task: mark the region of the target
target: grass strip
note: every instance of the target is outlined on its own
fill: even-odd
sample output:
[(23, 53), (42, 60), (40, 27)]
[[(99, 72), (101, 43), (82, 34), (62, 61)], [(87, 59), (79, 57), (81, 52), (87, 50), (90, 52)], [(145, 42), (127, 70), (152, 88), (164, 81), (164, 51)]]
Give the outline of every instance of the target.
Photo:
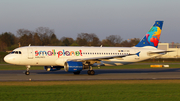
[(99, 85), (110, 84), (172, 84), (172, 83), (176, 84), (180, 84), (180, 80), (91, 80), (89, 81), (17, 81), (5, 82), (7, 81), (0, 82), (0, 86), (45, 86), (60, 85), (97, 85), (101, 84)]
[[(108, 81), (59, 81), (41, 82), (43, 81), (37, 82), (32, 81), (28, 82), (0, 82), (0, 100), (3, 101), (20, 101), (24, 100), (29, 101), (38, 101), (36, 100), (47, 101), (49, 100), (54, 101), (72, 101), (76, 100), (81, 101), (113, 101), (122, 101), (120, 100), (127, 101), (179, 101), (180, 99), (180, 81), (178, 80), (119, 80), (121, 81), (116, 80), (112, 81), (110, 80)], [(3, 83), (7, 83), (12, 84), (7, 86), (1, 84)], [(12, 85), (15, 84), (17, 85)]]

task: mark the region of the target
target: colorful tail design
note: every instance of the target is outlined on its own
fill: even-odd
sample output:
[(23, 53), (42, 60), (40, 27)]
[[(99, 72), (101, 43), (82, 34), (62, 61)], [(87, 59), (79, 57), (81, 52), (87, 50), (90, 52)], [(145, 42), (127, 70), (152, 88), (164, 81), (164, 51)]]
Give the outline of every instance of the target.
[(147, 34), (145, 36), (136, 46), (137, 47), (152, 46), (157, 48), (158, 46), (158, 45), (160, 38), (162, 28), (163, 24), (163, 21), (155, 21), (155, 23), (151, 28)]

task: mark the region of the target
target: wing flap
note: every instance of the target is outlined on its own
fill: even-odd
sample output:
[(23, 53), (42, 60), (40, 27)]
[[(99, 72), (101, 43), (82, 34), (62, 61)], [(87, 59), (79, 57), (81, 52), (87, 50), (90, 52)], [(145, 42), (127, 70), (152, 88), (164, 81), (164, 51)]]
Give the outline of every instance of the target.
[(127, 54), (125, 55), (117, 55), (109, 56), (95, 57), (90, 57), (78, 59), (70, 59), (67, 61), (99, 61), (113, 59), (121, 59), (122, 61), (122, 58), (128, 56), (133, 55), (137, 55), (135, 54)]

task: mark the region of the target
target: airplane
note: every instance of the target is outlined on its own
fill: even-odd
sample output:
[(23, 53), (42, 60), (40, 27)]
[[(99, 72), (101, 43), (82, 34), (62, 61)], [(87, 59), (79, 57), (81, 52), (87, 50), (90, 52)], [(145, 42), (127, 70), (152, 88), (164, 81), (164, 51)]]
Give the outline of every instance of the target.
[(93, 75), (96, 73), (95, 72), (92, 68), (96, 66), (116, 66), (129, 64), (141, 61), (158, 56), (168, 53), (164, 50), (157, 49), (160, 38), (161, 33), (163, 24), (163, 21), (155, 21), (154, 25), (151, 28), (147, 33), (137, 45), (132, 47), (101, 47), (103, 46), (98, 47), (70, 46), (29, 46), (20, 47), (15, 49), (9, 54), (4, 57), (4, 61), (10, 64), (19, 65), (25, 65), (27, 69), (26, 68), (25, 74), (28, 75), (30, 74), (29, 70), (31, 66), (44, 66), (45, 71), (56, 71), (61, 69), (62, 67), (67, 72), (71, 72), (75, 74), (80, 74), (80, 72), (84, 69), (88, 69), (87, 74), (89, 75)]

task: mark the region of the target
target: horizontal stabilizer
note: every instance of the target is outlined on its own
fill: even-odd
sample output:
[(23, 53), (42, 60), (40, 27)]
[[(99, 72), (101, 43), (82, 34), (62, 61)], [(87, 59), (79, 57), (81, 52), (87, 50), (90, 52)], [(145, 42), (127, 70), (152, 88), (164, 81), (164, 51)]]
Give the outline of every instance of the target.
[(156, 54), (165, 54), (169, 52), (175, 52), (173, 51), (162, 51), (158, 52), (153, 52), (147, 53), (151, 55)]

